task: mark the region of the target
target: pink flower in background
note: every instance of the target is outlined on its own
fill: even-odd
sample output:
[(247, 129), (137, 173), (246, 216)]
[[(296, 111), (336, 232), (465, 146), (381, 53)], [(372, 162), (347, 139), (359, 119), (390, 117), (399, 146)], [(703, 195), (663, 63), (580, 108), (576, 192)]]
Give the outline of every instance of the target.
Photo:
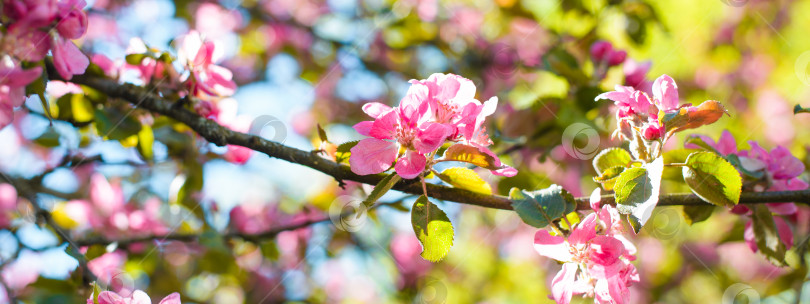
[(82, 9), (88, 4), (83, 0), (66, 0), (64, 1), (59, 1), (57, 4), (59, 11), (58, 15), (60, 19), (56, 27), (59, 34), (68, 39), (78, 39), (87, 32), (88, 21), (86, 13)]
[(17, 193), (15, 188), (11, 185), (3, 182), (0, 186), (0, 229), (5, 229), (10, 226), (12, 217), (12, 213), (16, 210), (17, 198)]
[[(114, 283), (117, 277), (123, 274), (123, 266), (127, 259), (127, 255), (125, 251), (121, 250), (118, 250), (106, 253), (93, 259), (88, 261), (87, 265), (90, 270), (103, 284), (108, 285)], [(132, 293), (132, 290), (128, 291)]]
[[(114, 292), (108, 291), (103, 291), (98, 294), (98, 304), (152, 304), (151, 299), (146, 293), (140, 290), (136, 290), (129, 297), (124, 297)], [(160, 301), (159, 304), (181, 304), (181, 299), (179, 293), (175, 292), (167, 296)], [(93, 296), (91, 293), (91, 297), (87, 301), (88, 304), (93, 304)]]
[(220, 55), (214, 51), (216, 51), (214, 42), (208, 41), (204, 41), (200, 33), (196, 31), (192, 31), (187, 34), (177, 38), (178, 48), (178, 61), (188, 69), (189, 73), (182, 81), (186, 81), (191, 94), (198, 97), (205, 96), (215, 96), (220, 97), (232, 95), (236, 89), (236, 85), (232, 80), (233, 75), (227, 68), (214, 64)]
[(202, 35), (215, 39), (222, 37), (232, 32), (236, 29), (241, 26), (242, 22), (241, 14), (235, 10), (229, 10), (224, 8), (219, 5), (212, 3), (201, 3), (197, 9), (195, 15), (195, 29), (199, 31)]
[(623, 71), (625, 75), (625, 85), (632, 87), (637, 90), (651, 94), (652, 90), (652, 82), (647, 80), (646, 76), (651, 66), (651, 61), (638, 62), (629, 58), (623, 63)]
[[(563, 263), (562, 268), (553, 279), (551, 289), (552, 293), (550, 297), (558, 303), (569, 303), (573, 294), (582, 294), (595, 297), (595, 303), (625, 303), (629, 302), (628, 293), (628, 287), (639, 281), (638, 273), (630, 261), (634, 260), (635, 247), (614, 235), (620, 227), (620, 217), (610, 205), (606, 205), (601, 210), (590, 214), (573, 228), (567, 239), (562, 236), (553, 236), (546, 230), (539, 230), (535, 236), (535, 248), (539, 254), (554, 259)], [(598, 225), (603, 225), (603, 229), (597, 229)]]
[(614, 50), (612, 44), (609, 42), (600, 40), (593, 43), (590, 49), (591, 58), (594, 62), (598, 64), (603, 62), (609, 66), (615, 66), (620, 64), (624, 62), (628, 54), (623, 50)]
[[(136, 66), (128, 63), (125, 63), (124, 67), (138, 71), (141, 79), (144, 83), (151, 83), (153, 79), (162, 77), (167, 68), (164, 63), (146, 55)], [(129, 42), (126, 52), (128, 55), (133, 54), (147, 54), (151, 52), (143, 41), (139, 38), (132, 38)], [(102, 62), (108, 69), (112, 68), (108, 62)], [(105, 72), (108, 70), (103, 68)]]
[(254, 234), (266, 231), (271, 228), (271, 224), (275, 223), (275, 211), (270, 204), (244, 203), (233, 207), (230, 212), (230, 223), (238, 232), (249, 234)]
[(54, 66), (61, 77), (67, 80), (71, 79), (73, 75), (83, 74), (89, 65), (89, 58), (83, 54), (73, 42), (62, 37), (54, 36), (52, 43), (53, 60)]
[(7, 55), (4, 55), (0, 61), (0, 90), (0, 129), (13, 122), (13, 108), (22, 106), (25, 100), (25, 86), (36, 80), (40, 76), (42, 71), (41, 67), (36, 67), (25, 70), (23, 70), (20, 64)]
[[(712, 138), (704, 135), (698, 135), (704, 142), (713, 148), (719, 153), (724, 156), (737, 153), (737, 146), (736, 141), (728, 130), (724, 130), (716, 143)], [(698, 149), (700, 148), (697, 144), (689, 143), (683, 147), (691, 149)]]

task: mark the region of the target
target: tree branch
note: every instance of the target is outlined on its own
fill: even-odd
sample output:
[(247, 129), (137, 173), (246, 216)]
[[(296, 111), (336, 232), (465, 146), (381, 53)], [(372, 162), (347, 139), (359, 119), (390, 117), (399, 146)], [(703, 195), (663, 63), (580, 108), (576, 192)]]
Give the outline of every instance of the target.
[[(93, 88), (111, 97), (123, 99), (137, 107), (143, 108), (155, 113), (167, 116), (185, 124), (208, 141), (219, 146), (230, 145), (243, 146), (276, 158), (311, 168), (333, 177), (337, 180), (349, 180), (374, 185), (384, 178), (386, 174), (366, 175), (358, 175), (352, 172), (349, 167), (318, 156), (309, 151), (304, 151), (265, 139), (259, 136), (232, 131), (183, 107), (176, 106), (172, 101), (166, 100), (148, 92), (142, 88), (128, 83), (120, 84), (107, 78), (89, 75), (75, 75), (71, 82)], [(461, 189), (432, 184), (427, 185), (431, 198), (496, 209), (511, 210), (511, 204), (507, 197), (495, 195), (484, 195)], [(807, 204), (810, 200), (810, 189), (800, 191), (768, 192), (757, 192), (743, 193), (740, 200), (741, 204), (750, 204), (774, 202), (797, 202)], [(693, 194), (669, 194), (661, 196), (658, 205), (699, 205), (712, 206)], [(393, 189), (417, 195), (422, 193), (421, 184), (416, 180), (403, 180), (395, 185)], [(577, 198), (578, 209), (589, 209), (589, 203), (587, 197)], [(614, 203), (613, 195), (606, 195), (601, 198), (603, 203)], [(49, 71), (49, 75), (58, 76), (55, 71)], [(49, 70), (53, 69), (52, 65), (48, 64)]]

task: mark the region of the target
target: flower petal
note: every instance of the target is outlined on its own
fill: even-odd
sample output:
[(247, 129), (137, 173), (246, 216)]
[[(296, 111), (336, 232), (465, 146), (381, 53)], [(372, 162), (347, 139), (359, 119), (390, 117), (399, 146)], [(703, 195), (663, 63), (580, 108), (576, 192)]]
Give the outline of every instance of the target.
[(564, 262), (571, 261), (572, 256), (569, 250), (569, 244), (565, 242), (565, 238), (558, 236), (553, 236), (546, 230), (540, 230), (535, 234), (534, 243), (534, 248), (539, 254), (556, 260)]
[(349, 160), (352, 172), (361, 175), (375, 174), (383, 172), (389, 169), (396, 158), (398, 151), (397, 144), (373, 138), (368, 138), (361, 141), (350, 150), (351, 154)]
[(416, 151), (408, 150), (404, 157), (400, 158), (395, 166), (395, 169), (398, 175), (405, 179), (411, 179), (416, 177), (425, 170), (427, 160), (425, 156)]
[(659, 109), (666, 112), (677, 109), (679, 105), (679, 96), (677, 84), (675, 82), (670, 76), (664, 74), (655, 80), (652, 90), (654, 96), (654, 100)]

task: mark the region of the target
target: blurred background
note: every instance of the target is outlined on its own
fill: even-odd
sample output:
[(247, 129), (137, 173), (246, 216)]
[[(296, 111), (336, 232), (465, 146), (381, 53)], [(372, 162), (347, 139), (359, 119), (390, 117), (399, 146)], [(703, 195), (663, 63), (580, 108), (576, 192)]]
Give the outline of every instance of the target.
[[(237, 116), (275, 120), (260, 135), (306, 151), (320, 148), (317, 125), (322, 126), (333, 144), (362, 138), (350, 126), (368, 118), (359, 108), (372, 100), (396, 106), (412, 79), (424, 79), (434, 73), (455, 73), (475, 81), (479, 101), (498, 96), (500, 106), (487, 125), (500, 158), (521, 171), (516, 177), (501, 178), (480, 172), (502, 196), (512, 187), (534, 190), (558, 183), (577, 196), (589, 195), (595, 187), (590, 159), (601, 149), (622, 144), (609, 138), (616, 124), (610, 101), (593, 102), (595, 96), (618, 85), (643, 86), (664, 73), (677, 81), (682, 101), (696, 104), (709, 99), (721, 101), (730, 114), (712, 125), (688, 132), (716, 137), (728, 129), (743, 149), (751, 139), (768, 149), (782, 144), (807, 164), (810, 117), (793, 115), (794, 104), (810, 105), (810, 41), (808, 37), (810, 1), (629, 1), (484, 0), (470, 1), (407, 0), (403, 1), (368, 0), (88, 1), (89, 31), (79, 43), (85, 53), (124, 59), (131, 39), (139, 36), (148, 47), (173, 53), (171, 40), (194, 29), (216, 44), (224, 66), (232, 70), (239, 87), (231, 102), (238, 104)], [(445, 261), (432, 264), (420, 258), (421, 247), (413, 233), (408, 210), (415, 198), (394, 191), (380, 199), (387, 205), (371, 210), (348, 226), (326, 221), (257, 243), (217, 236), (228, 231), (256, 232), (341, 210), (345, 201), (365, 197), (371, 186), (347, 182), (345, 189), (326, 174), (254, 153), (235, 161), (227, 149), (206, 143), (191, 132), (154, 122), (153, 160), (144, 161), (137, 148), (103, 138), (87, 128), (59, 120), (50, 129), (38, 99), (32, 98), (25, 105), (31, 112), (0, 132), (0, 170), (12, 176), (32, 179), (69, 154), (100, 155), (104, 162), (74, 169), (58, 169), (43, 175), (43, 186), (87, 199), (90, 176), (103, 176), (131, 208), (145, 208), (152, 200), (164, 226), (180, 232), (206, 232), (200, 242), (150, 241), (122, 246), (89, 246), (98, 275), (109, 289), (144, 289), (155, 299), (178, 290), (184, 301), (199, 303), (322, 302), (337, 303), (548, 303), (550, 281), (561, 266), (537, 254), (532, 247), (535, 229), (523, 223), (515, 213), (439, 201), (456, 228), (454, 245)], [(792, 267), (776, 268), (742, 242), (745, 219), (718, 207), (710, 220), (692, 225), (683, 217), (681, 207), (663, 207), (635, 239), (641, 283), (630, 288), (633, 303), (720, 303), (730, 290), (767, 303), (810, 303), (802, 251), (792, 250), (787, 254)], [(18, 210), (9, 229), (0, 231), (3, 277), (18, 299), (44, 303), (82, 302), (89, 293), (75, 295), (76, 285), (69, 280), (77, 264), (50, 230), (34, 225), (25, 210)], [(53, 211), (59, 223), (81, 236), (97, 234), (76, 218), (71, 200), (43, 194), (39, 203)], [(613, 65), (595, 61), (589, 53), (592, 44), (600, 40), (611, 42), (613, 50), (625, 50), (627, 58)], [(792, 219), (797, 244), (808, 237), (810, 212), (804, 205)], [(664, 193), (688, 193), (684, 185), (664, 183)], [(666, 149), (682, 148), (684, 133)], [(133, 231), (121, 231), (116, 237), (139, 235)], [(56, 131), (57, 144), (47, 144)]]

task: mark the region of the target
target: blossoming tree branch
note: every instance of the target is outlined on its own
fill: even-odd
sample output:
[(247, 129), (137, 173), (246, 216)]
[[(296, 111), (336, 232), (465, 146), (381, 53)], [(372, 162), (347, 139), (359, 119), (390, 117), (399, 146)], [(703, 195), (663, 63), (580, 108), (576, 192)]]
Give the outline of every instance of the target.
[[(334, 301), (336, 280), (325, 285), (329, 296), (300, 292), (286, 277), (303, 275), (299, 266), (316, 267), (309, 254), (327, 258), (351, 245), (366, 251), (377, 245), (393, 259), (398, 275), (397, 292), (406, 298), (421, 297), (428, 272), (451, 259), (456, 244), (477, 227), (459, 214), (462, 205), (514, 211), (522, 223), (511, 231), (492, 230), (505, 240), (528, 230), (533, 237), (520, 244), (549, 259), (547, 299), (566, 304), (576, 297), (592, 298), (595, 303), (631, 303), (639, 285), (645, 286), (645, 248), (636, 243), (654, 228), (654, 215), (667, 206), (678, 206), (678, 218), (691, 224), (731, 219), (740, 225), (731, 235), (777, 269), (798, 268), (790, 248), (803, 267), (807, 243), (802, 221), (810, 197), (804, 164), (788, 147), (747, 140), (708, 126), (735, 118), (734, 103), (722, 97), (691, 103), (706, 90), (691, 83), (682, 88), (667, 73), (648, 80), (651, 62), (638, 62), (609, 42), (586, 35), (577, 38), (553, 31), (534, 36), (541, 24), (524, 18), (510, 26), (524, 37), (504, 37), (498, 43), (462, 31), (480, 26), (476, 11), (461, 9), (443, 20), (435, 2), (399, 5), (376, 21), (384, 29), (372, 44), (358, 40), (352, 49), (323, 27), (328, 11), (341, 11), (337, 3), (321, 7), (307, 1), (297, 7), (280, 0), (236, 8), (214, 2), (176, 4), (191, 22), (162, 44), (144, 34), (125, 41), (124, 29), (105, 28), (105, 24), (127, 26), (117, 15), (147, 14), (139, 3), (87, 3), (82, 0), (8, 0), (0, 5), (0, 126), (14, 142), (1, 153), (17, 164), (0, 161), (0, 220), (2, 246), (0, 302), (41, 301), (39, 290), (92, 304), (152, 303), (148, 292), (163, 304), (191, 301), (254, 302), (295, 300)], [(278, 159), (294, 167), (271, 166), (262, 174), (285, 177), (312, 171), (329, 178), (314, 195), (266, 188), (237, 205), (224, 204), (215, 192), (238, 192), (240, 181), (209, 181), (214, 165), (248, 169), (259, 159)], [(277, 92), (292, 90), (303, 83), (289, 80), (289, 70), (298, 71), (308, 93), (284, 97), (290, 105), (313, 94), (315, 101), (291, 123), (301, 141), (291, 143), (261, 135), (264, 127), (273, 126), (277, 136), (287, 126), (274, 116), (260, 115), (238, 95), (264, 80)], [(378, 224), (391, 221), (386, 212), (408, 214), (389, 226), (410, 222), (408, 233), (385, 236), (386, 248), (349, 225), (367, 216)], [(396, 22), (437, 23), (442, 34), (422, 42), (422, 50), (404, 57), (406, 35), (390, 30)], [(457, 67), (409, 69), (407, 57), (467, 48), (471, 48), (458, 58)], [(525, 80), (565, 83), (560, 95), (517, 110), (518, 100), (537, 95)], [(557, 129), (562, 124), (584, 124), (591, 132), (586, 143)], [(69, 265), (44, 256), (52, 250), (75, 264), (58, 280), (47, 268)], [(788, 121), (808, 110), (798, 105), (778, 120)], [(378, 82), (398, 93), (370, 95)], [(360, 69), (378, 71), (383, 77), (365, 75)], [(253, 70), (267, 64), (265, 77)], [(479, 53), (475, 45), (497, 49)], [(367, 301), (385, 301), (385, 297), (368, 296)], [(251, 292), (233, 286), (252, 284)], [(327, 232), (316, 224), (331, 222)], [(228, 42), (241, 41), (237, 51)], [(217, 285), (217, 296), (206, 287)]]

